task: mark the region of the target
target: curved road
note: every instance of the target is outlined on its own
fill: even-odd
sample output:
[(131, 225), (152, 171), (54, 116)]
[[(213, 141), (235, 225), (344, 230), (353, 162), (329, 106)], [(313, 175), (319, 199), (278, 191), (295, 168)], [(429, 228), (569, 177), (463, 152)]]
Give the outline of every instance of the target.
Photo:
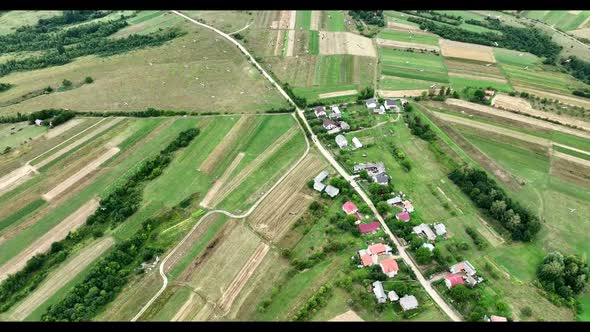
[(191, 22), (211, 30), (222, 36), (235, 45), (244, 53), (252, 64), (278, 89), (279, 93), (285, 97), (296, 108), (297, 112), (311, 135), (312, 140), (317, 148), (343, 178), (347, 180), (363, 200), (370, 208), (381, 224), (386, 233), (394, 243), (398, 249), (399, 255), (412, 270), (423, 287), (439, 307), (454, 321), (461, 321), (460, 315), (444, 301), (444, 300), (434, 289), (428, 280), (426, 280), (397, 238), (392, 233), (368, 196), (358, 184), (355, 180), (333, 157), (323, 146), (318, 140), (311, 128), (304, 115), (303, 110), (299, 108), (282, 88), (260, 65), (246, 49), (229, 35), (211, 26), (204, 24), (177, 11), (172, 11), (173, 13), (182, 17)]

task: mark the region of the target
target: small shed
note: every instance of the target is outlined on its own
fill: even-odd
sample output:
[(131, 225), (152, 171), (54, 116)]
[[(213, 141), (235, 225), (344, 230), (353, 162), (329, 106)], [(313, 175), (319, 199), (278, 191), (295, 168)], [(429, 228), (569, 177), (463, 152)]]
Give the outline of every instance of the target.
[(325, 192), (332, 198), (338, 195), (339, 193), (339, 189), (333, 186), (329, 185), (328, 184), (325, 188)]
[(314, 181), (314, 185), (313, 186), (314, 190), (319, 191), (317, 192), (322, 192), (325, 188), (327, 186), (322, 183), (317, 181)]
[(393, 301), (398, 301), (399, 299), (399, 297), (395, 291), (389, 291), (388, 293), (388, 297), (390, 301), (395, 302)]
[(434, 226), (435, 233), (439, 236), (445, 235), (447, 233), (445, 224), (439, 223), (435, 223)]
[(401, 306), (404, 311), (412, 310), (418, 308), (418, 302), (414, 295), (406, 295), (398, 300)]
[(347, 122), (341, 121), (340, 124), (340, 128), (343, 130), (350, 130), (350, 126)]
[(353, 137), (352, 140), (352, 142), (355, 148), (358, 149), (362, 147), (363, 146), (359, 139), (357, 137)]
[(314, 179), (315, 182), (322, 182), (329, 176), (329, 172), (326, 170), (324, 170), (318, 174)]
[(341, 149), (342, 149), (348, 145), (348, 143), (346, 139), (343, 135), (337, 135), (335, 139), (336, 143), (339, 147)]

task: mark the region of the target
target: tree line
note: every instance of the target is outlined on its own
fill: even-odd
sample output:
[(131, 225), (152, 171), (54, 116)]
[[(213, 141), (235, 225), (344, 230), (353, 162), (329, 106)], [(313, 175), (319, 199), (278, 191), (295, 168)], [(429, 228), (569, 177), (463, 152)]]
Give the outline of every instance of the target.
[(12, 84), (8, 83), (0, 83), (0, 92), (2, 92), (6, 91), (12, 87)]
[(416, 115), (413, 111), (413, 106), (408, 104), (405, 108), (406, 113), (404, 115), (404, 119), (410, 129), (411, 133), (427, 141), (432, 141), (436, 138), (435, 134), (428, 124), (420, 117)]
[(375, 25), (381, 27), (385, 27), (385, 19), (382, 10), (369, 11), (355, 10), (351, 10), (347, 13), (355, 20), (363, 21), (367, 24), (371, 25)]
[(531, 241), (539, 230), (541, 226), (537, 217), (517, 202), (511, 199), (502, 188), (500, 188), (494, 180), (488, 177), (487, 172), (469, 167), (462, 167), (454, 170), (448, 176), (475, 204), (487, 214), (500, 222), (501, 225), (510, 232), (514, 240), (525, 241)]
[(402, 10), (402, 12), (412, 15), (417, 16), (436, 21), (456, 26), (460, 25), (463, 21), (463, 17), (444, 13), (440, 13), (430, 10)]
[(76, 23), (79, 23), (103, 17), (112, 13), (112, 11), (92, 10), (64, 10), (61, 15), (39, 19), (36, 25), (32, 26), (24, 26), (17, 28), (17, 32), (25, 30), (33, 30), (39, 32), (44, 32), (51, 31), (64, 26)]
[[(583, 61), (575, 56), (571, 56), (568, 60), (563, 60), (561, 63), (571, 75), (587, 84), (590, 84), (590, 62)], [(587, 92), (585, 93), (582, 92), (582, 94), (577, 94), (585, 97), (590, 98), (590, 93)]]
[(63, 240), (53, 243), (49, 251), (33, 256), (26, 264), (24, 269), (10, 276), (0, 284), (0, 312), (4, 312), (17, 302), (25, 297), (43, 281), (51, 269), (66, 259), (76, 245), (87, 239), (101, 237), (108, 228), (113, 228), (125, 220), (138, 210), (142, 199), (141, 194), (144, 183), (160, 175), (164, 169), (170, 164), (175, 151), (187, 146), (200, 132), (198, 128), (191, 128), (183, 132), (154, 158), (149, 159), (140, 165), (130, 176), (123, 180), (101, 199), (98, 207), (93, 214), (88, 217), (84, 225), (72, 232)]

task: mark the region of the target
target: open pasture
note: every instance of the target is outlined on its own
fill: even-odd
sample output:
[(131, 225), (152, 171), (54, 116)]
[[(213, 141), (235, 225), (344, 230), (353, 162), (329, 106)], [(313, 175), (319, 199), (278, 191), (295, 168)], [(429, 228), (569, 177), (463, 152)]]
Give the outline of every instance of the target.
[(427, 53), (411, 52), (381, 48), (379, 51), (381, 62), (381, 73), (384, 75), (421, 80), (440, 83), (448, 83), (448, 78), (447, 71), (444, 65), (443, 57)]
[(433, 46), (438, 46), (439, 41), (439, 37), (435, 35), (430, 34), (418, 33), (414, 33), (406, 31), (390, 29), (386, 29), (381, 31), (377, 34), (377, 38), (395, 41), (399, 41), (403, 42), (421, 44)]
[(19, 27), (27, 25), (33, 25), (37, 23), (40, 19), (44, 19), (59, 15), (61, 14), (61, 11), (54, 11), (40, 10), (36, 11), (28, 10), (13, 10), (15, 11), (10, 11), (0, 14), (0, 35), (3, 35), (11, 33)]
[(590, 11), (586, 10), (548, 10), (544, 11), (538, 10), (532, 10), (530, 11), (525, 11), (525, 16), (532, 19), (536, 19), (563, 31), (572, 30), (580, 28), (585, 24), (590, 16)]

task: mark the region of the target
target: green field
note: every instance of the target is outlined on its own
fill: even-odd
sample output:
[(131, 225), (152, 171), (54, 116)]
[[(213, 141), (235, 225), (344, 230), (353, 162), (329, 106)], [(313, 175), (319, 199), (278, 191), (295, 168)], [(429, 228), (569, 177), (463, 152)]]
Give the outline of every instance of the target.
[(401, 90), (422, 89), (426, 89), (430, 88), (433, 84), (432, 82), (421, 80), (403, 78), (392, 76), (384, 76), (380, 81), (379, 85), (381, 89), (390, 90)]
[(520, 85), (536, 89), (548, 91), (570, 95), (573, 90), (586, 86), (581, 82), (576, 80), (572, 77), (566, 74), (558, 72), (550, 72), (541, 70), (527, 69), (509, 65), (501, 65), (509, 80), (514, 85)]
[[(49, 130), (44, 126), (40, 126), (30, 125), (27, 123), (21, 123), (17, 124), (4, 124), (0, 125), (0, 154), (8, 147), (17, 148), (26, 141), (28, 141), (32, 138), (35, 138), (47, 132)], [(12, 131), (11, 128), (16, 128)]]
[(443, 61), (443, 57), (427, 53), (410, 52), (390, 49), (381, 48), (379, 51), (381, 62), (381, 73), (385, 75), (442, 83), (449, 83), (447, 71)]
[(565, 10), (549, 10), (547, 11), (533, 10), (531, 11), (526, 11), (525, 16), (532, 19), (536, 19), (541, 21), (556, 28), (564, 31), (577, 29), (590, 15), (590, 11), (585, 10), (580, 13), (575, 14)]
[(315, 30), (310, 30), (309, 33), (309, 43), (308, 41), (309, 54), (314, 55), (318, 55), (319, 53), (319, 31)]
[(310, 29), (311, 17), (311, 10), (297, 10), (296, 15), (296, 24), (295, 26), (297, 30), (301, 29), (305, 30), (309, 30)]
[(331, 10), (333, 11), (324, 11), (322, 14), (322, 20), (324, 21), (324, 25), (327, 31), (336, 32), (345, 32), (344, 11), (337, 11)]
[(55, 16), (60, 15), (62, 11), (46, 11), (18, 10), (14, 10), (16, 11), (11, 11), (0, 14), (0, 35), (3, 35), (11, 33), (19, 27), (27, 25), (33, 25), (37, 23), (39, 19), (46, 19)]
[(541, 64), (541, 59), (534, 55), (526, 52), (522, 52), (500, 48), (494, 48), (494, 55), (497, 61), (501, 64), (525, 68), (527, 66), (531, 67), (535, 67)]
[(496, 82), (483, 79), (482, 80), (478, 79), (469, 78), (453, 76), (449, 76), (450, 84), (453, 89), (457, 90), (461, 90), (467, 87), (484, 88), (484, 89), (490, 87), (499, 91), (505, 92), (509, 92), (513, 91), (512, 86), (508, 83)]
[(397, 41), (405, 42), (422, 44), (429, 45), (438, 46), (438, 42), (439, 38), (437, 36), (422, 34), (417, 34), (409, 33), (404, 31), (390, 30), (383, 30), (376, 36), (379, 38)]
[(30, 214), (38, 209), (46, 203), (43, 199), (38, 199), (31, 202), (16, 212), (8, 216), (0, 221), (0, 231), (6, 228), (19, 221)]
[(590, 160), (590, 154), (584, 153), (566, 148), (559, 146), (554, 146), (554, 150), (576, 157), (581, 159)]

